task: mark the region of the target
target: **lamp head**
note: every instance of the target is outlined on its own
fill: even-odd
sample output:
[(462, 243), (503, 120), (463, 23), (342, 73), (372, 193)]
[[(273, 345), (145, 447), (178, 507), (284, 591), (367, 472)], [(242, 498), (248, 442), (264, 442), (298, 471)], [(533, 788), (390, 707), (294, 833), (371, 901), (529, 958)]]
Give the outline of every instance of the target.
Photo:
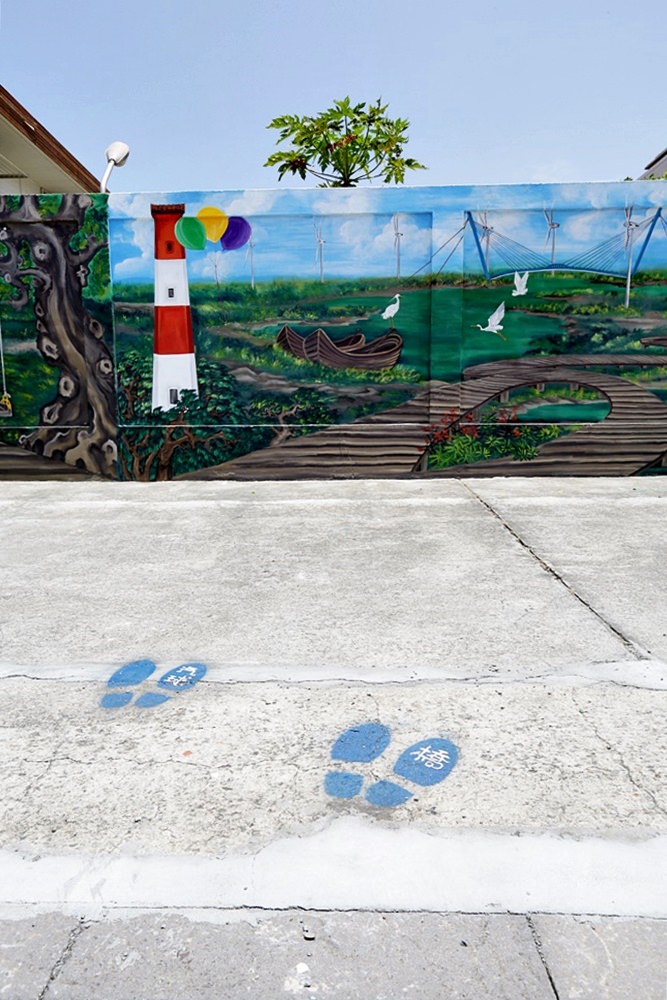
[(106, 150), (105, 154), (108, 163), (112, 163), (116, 166), (122, 166), (126, 161), (130, 152), (129, 146), (125, 143), (121, 141), (114, 141)]

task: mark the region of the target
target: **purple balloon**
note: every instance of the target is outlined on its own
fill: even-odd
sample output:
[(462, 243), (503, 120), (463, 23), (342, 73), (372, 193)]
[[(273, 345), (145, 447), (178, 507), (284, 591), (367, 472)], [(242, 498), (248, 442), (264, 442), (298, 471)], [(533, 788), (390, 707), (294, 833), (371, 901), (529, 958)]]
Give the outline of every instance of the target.
[(252, 231), (250, 224), (244, 218), (232, 216), (228, 220), (228, 225), (220, 241), (223, 250), (235, 250), (245, 245), (248, 241), (251, 235)]

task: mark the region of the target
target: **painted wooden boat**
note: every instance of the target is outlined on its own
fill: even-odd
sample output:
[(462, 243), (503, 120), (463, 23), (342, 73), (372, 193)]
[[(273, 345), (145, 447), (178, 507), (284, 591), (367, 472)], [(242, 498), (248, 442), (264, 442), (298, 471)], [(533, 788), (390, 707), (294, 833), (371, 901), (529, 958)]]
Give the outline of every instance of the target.
[(377, 370), (393, 367), (399, 360), (403, 341), (398, 333), (391, 331), (367, 343), (363, 333), (358, 332), (335, 342), (321, 327), (303, 337), (286, 324), (278, 334), (277, 343), (281, 348), (296, 357), (334, 368), (355, 368)]

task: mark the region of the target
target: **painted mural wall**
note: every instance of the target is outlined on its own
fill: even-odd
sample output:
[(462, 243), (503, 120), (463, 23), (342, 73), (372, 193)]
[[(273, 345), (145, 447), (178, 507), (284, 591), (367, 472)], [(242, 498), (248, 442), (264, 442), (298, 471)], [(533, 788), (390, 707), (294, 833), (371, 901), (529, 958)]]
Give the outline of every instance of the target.
[(3, 333), (3, 385), (11, 413), (0, 418), (0, 475), (11, 475), (23, 453), (51, 467), (130, 480), (531, 475), (662, 475), (667, 445), (667, 186), (659, 182), (496, 187), (319, 189), (110, 195), (98, 196), (0, 199), (0, 317)]
[(0, 478), (32, 476), (117, 476), (117, 429), (108, 244), (107, 204), (104, 195), (0, 195)]

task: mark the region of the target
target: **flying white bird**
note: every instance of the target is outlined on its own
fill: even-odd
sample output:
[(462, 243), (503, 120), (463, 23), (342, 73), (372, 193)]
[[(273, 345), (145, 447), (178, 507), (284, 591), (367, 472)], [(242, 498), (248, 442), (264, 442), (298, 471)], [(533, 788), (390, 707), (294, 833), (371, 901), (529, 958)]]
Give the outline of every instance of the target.
[(527, 294), (527, 285), (529, 272), (526, 272), (522, 275), (515, 271), (514, 278), (515, 289), (511, 292), (513, 296), (521, 296)]
[(382, 318), (390, 320), (390, 326), (393, 327), (393, 318), (397, 313), (400, 307), (400, 294), (397, 293), (394, 297), (396, 301), (389, 304), (382, 313)]
[(502, 339), (506, 340), (507, 338), (500, 332), (503, 328), (502, 323), (505, 313), (505, 304), (503, 301), (487, 320), (487, 324), (484, 328), (479, 324), (475, 324), (479, 329), (485, 332), (491, 332), (499, 335)]

